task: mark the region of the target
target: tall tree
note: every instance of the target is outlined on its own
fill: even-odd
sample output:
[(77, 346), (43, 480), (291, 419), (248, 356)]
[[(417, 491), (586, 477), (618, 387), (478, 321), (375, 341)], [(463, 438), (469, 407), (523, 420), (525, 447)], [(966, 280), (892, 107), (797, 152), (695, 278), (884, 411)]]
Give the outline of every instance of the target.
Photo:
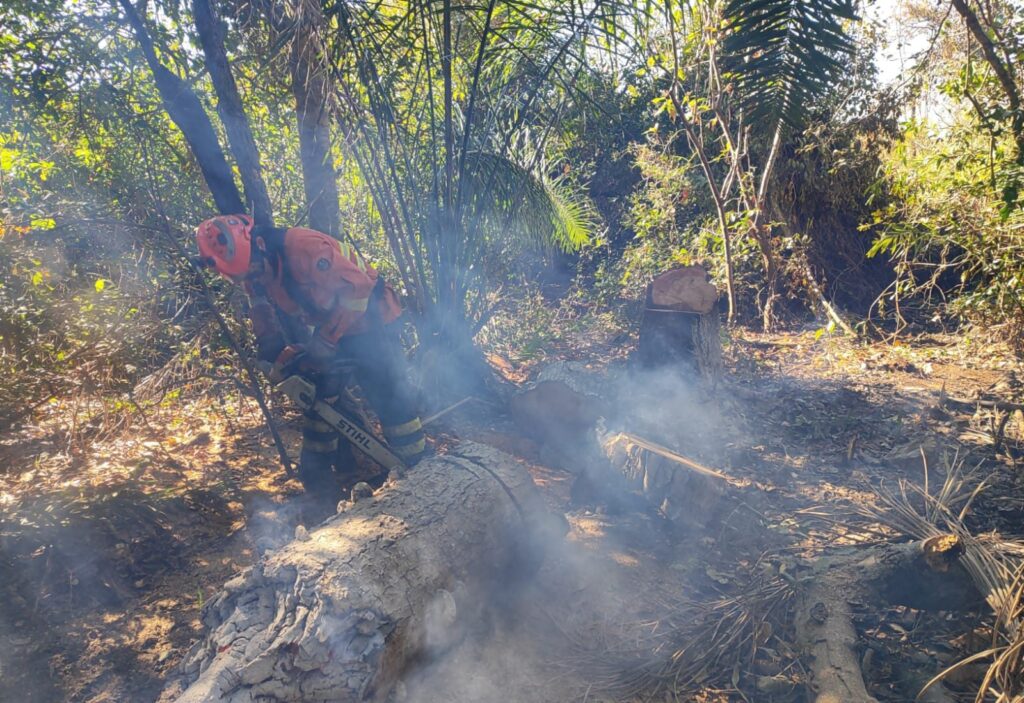
[(273, 225), (272, 206), (262, 174), (259, 154), (227, 56), (221, 24), (208, 0), (192, 0), (192, 6), (195, 25), (206, 61), (205, 65), (210, 75), (218, 100), (217, 109), (240, 173), (247, 202), (250, 206), (241, 212), (252, 212), (256, 224)]
[(299, 0), (293, 28), (294, 35), (289, 56), (291, 87), (295, 102), (303, 180), (310, 224), (313, 228), (339, 236), (341, 232), (337, 178), (332, 151), (331, 126), (332, 122), (333, 100), (330, 72), (321, 38), (325, 33), (325, 18), (319, 3), (308, 0)]
[(1018, 67), (1024, 59), (1024, 41), (1019, 34), (1024, 28), (1024, 16), (1014, 17), (1020, 11), (1017, 6), (1001, 7), (999, 3), (981, 3), (977, 5), (969, 0), (952, 0), (952, 6), (962, 18), (970, 34), (977, 42), (985, 61), (992, 71), (1003, 95), (1004, 103), (994, 108), (986, 109), (972, 95), (968, 94), (983, 123), (1008, 122), (1016, 151), (1014, 161), (1019, 170), (1010, 176), (1004, 188), (1003, 198), (1008, 208), (1014, 206), (1020, 197), (1024, 182), (1024, 106), (1022, 80)]
[(168, 115), (183, 134), (201, 170), (218, 210), (222, 213), (238, 213), (246, 211), (229, 165), (212, 124), (199, 99), (188, 83), (165, 66), (158, 58), (151, 35), (138, 11), (128, 0), (118, 0), (135, 35), (146, 62), (150, 69)]

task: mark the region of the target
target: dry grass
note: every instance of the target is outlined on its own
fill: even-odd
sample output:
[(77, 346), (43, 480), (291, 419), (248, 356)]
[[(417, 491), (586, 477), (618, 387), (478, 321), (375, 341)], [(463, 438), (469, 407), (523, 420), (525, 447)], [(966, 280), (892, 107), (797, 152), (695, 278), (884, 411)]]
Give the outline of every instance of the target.
[(697, 693), (712, 690), (738, 690), (741, 679), (750, 674), (758, 657), (775, 659), (777, 668), (783, 672), (797, 666), (795, 652), (782, 636), (786, 629), (795, 594), (791, 579), (766, 563), (755, 569), (748, 583), (742, 584), (734, 595), (724, 596), (709, 602), (684, 602), (666, 603), (658, 610), (669, 614), (655, 621), (638, 624), (634, 629), (641, 633), (626, 644), (591, 646), (577, 642), (572, 655), (561, 665), (586, 673), (590, 683), (589, 696), (601, 695), (619, 700), (691, 701)]

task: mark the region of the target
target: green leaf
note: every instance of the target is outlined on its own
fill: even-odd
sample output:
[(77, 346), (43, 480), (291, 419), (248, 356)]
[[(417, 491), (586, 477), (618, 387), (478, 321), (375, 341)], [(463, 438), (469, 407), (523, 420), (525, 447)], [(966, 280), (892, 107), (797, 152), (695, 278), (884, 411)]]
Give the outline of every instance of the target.
[(809, 102), (835, 82), (845, 67), (845, 59), (853, 52), (854, 44), (847, 30), (848, 21), (856, 18), (854, 0), (730, 0), (724, 11), (726, 30), (724, 71), (737, 85), (740, 101), (749, 112), (751, 124), (764, 124), (770, 131), (780, 122), (793, 128), (803, 122)]
[(30, 225), (33, 229), (40, 230), (50, 230), (55, 228), (56, 224), (54, 218), (34, 218), (30, 220)]
[(597, 221), (592, 207), (582, 190), (575, 188), (562, 176), (555, 178), (527, 169), (513, 160), (488, 152), (475, 152), (468, 157), (466, 193), (479, 208), (478, 215), (488, 232), (483, 238), (490, 241), (503, 240), (510, 243), (518, 239), (520, 243), (531, 242), (543, 248), (554, 245), (565, 251), (576, 251), (591, 243), (597, 227)]

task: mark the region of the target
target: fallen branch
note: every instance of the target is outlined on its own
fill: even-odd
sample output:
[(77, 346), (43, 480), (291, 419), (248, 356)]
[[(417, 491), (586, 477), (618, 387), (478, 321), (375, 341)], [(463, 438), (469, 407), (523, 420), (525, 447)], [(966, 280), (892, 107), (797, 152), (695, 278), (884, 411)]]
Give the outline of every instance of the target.
[(961, 398), (945, 395), (941, 400), (941, 405), (955, 405), (963, 407), (967, 409), (975, 409), (979, 407), (1009, 411), (1024, 411), (1024, 403), (1019, 403), (1007, 401), (984, 399), (974, 399)]
[(434, 422), (472, 400), (476, 400), (475, 396), (468, 396), (453, 404), (429, 416), (421, 421), (421, 425), (425, 426)]
[(810, 687), (815, 694), (814, 703), (877, 703), (865, 687), (857, 647), (859, 640), (853, 621), (846, 588), (848, 576), (844, 571), (839, 571), (830, 577), (813, 579), (798, 600), (795, 620), (797, 640), (808, 660), (811, 673)]
[(843, 330), (846, 334), (855, 339), (859, 336), (853, 328), (844, 318), (834, 306), (828, 301), (816, 280), (810, 265), (805, 259), (805, 275), (809, 284), (808, 289), (812, 295), (821, 305), (829, 319)]
[(980, 605), (983, 600), (959, 560), (963, 552), (963, 544), (956, 535), (940, 535), (918, 542), (887, 545), (829, 557), (820, 561), (802, 583), (806, 585), (798, 599), (795, 617), (797, 640), (807, 657), (812, 677), (810, 683), (816, 703), (874, 703), (875, 699), (867, 692), (858, 651), (859, 638), (853, 623), (850, 602), (861, 602), (897, 604), (925, 610), (966, 610)]

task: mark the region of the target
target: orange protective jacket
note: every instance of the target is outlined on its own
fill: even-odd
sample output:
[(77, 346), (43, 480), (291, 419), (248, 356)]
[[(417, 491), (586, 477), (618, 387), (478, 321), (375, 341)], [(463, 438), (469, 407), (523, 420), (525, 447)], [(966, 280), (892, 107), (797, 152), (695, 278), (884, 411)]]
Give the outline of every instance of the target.
[[(255, 228), (252, 233), (254, 248), (262, 251), (271, 264), (269, 272), (247, 283), (247, 291), (252, 299), (251, 317), (258, 342), (283, 336), (274, 312), (260, 298), (267, 300), (282, 313), (313, 329), (313, 338), (333, 348), (343, 335), (366, 332), (375, 314), (380, 324), (392, 323), (402, 312), (399, 300), (393, 289), (383, 281), (378, 288), (378, 272), (361, 258), (352, 246), (314, 230), (296, 227), (288, 229)], [(276, 355), (281, 349), (264, 349), (261, 342), (261, 357)], [(272, 347), (284, 347), (273, 342)]]

